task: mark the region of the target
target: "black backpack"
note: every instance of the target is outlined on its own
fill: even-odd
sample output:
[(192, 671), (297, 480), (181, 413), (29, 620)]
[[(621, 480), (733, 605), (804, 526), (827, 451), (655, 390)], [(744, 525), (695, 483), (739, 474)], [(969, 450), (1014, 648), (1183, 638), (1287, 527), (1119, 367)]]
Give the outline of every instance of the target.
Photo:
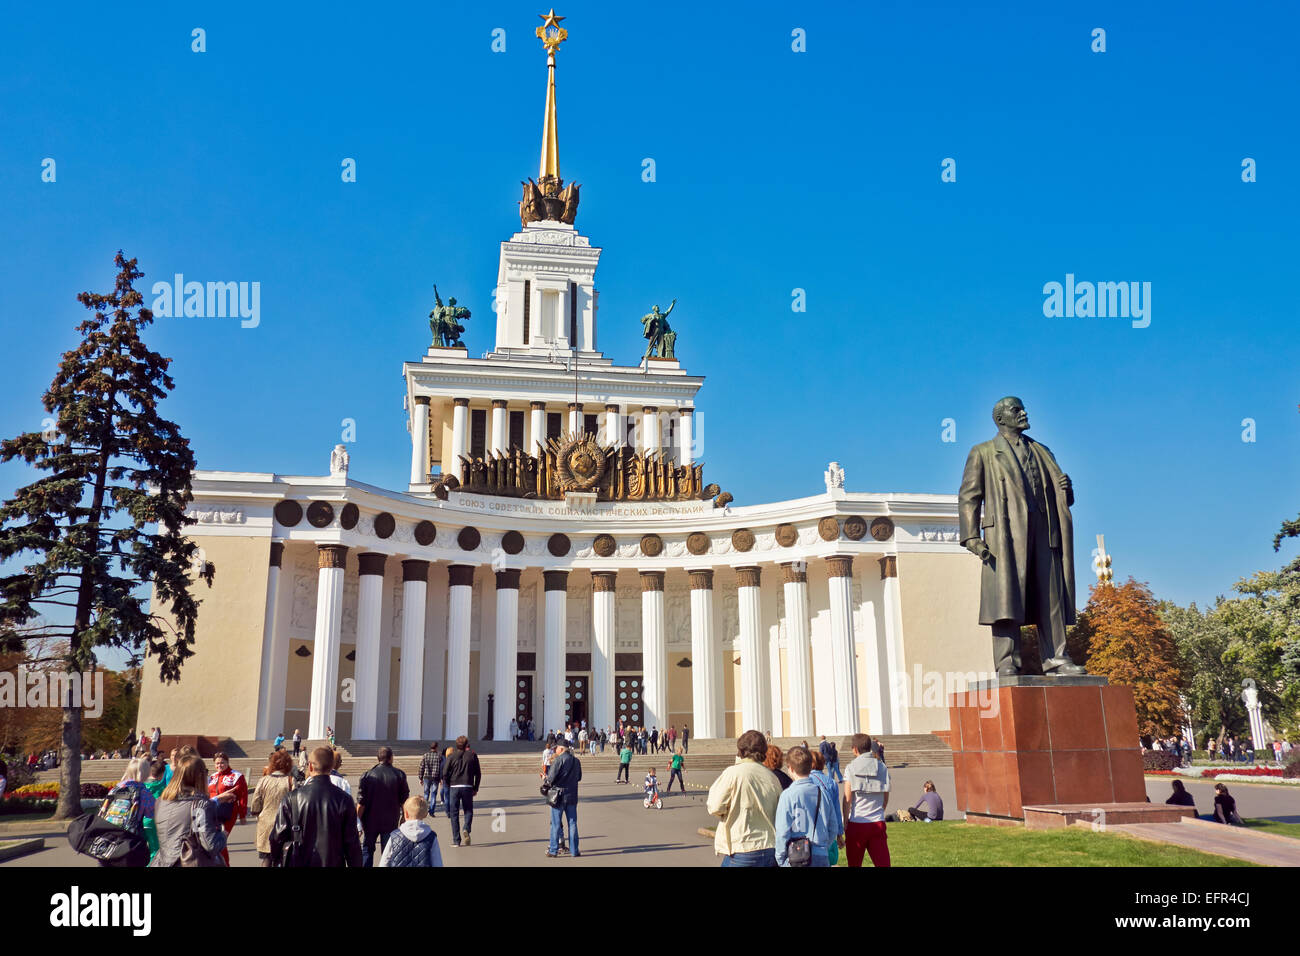
[(66, 835), (74, 851), (95, 858), (102, 866), (119, 867), (143, 867), (149, 863), (150, 853), (143, 831), (143, 810), (140, 800), (142, 787), (117, 786), (108, 794), (98, 811), (84, 814), (69, 825)]

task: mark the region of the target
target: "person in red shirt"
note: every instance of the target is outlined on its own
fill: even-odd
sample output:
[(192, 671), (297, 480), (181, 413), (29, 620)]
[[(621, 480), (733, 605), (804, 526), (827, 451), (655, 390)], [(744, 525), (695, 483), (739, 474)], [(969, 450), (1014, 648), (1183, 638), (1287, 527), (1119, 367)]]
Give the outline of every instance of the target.
[[(227, 755), (223, 752), (218, 752), (214, 757), (215, 770), (208, 778), (208, 795), (218, 803), (218, 816), (228, 838), (236, 822), (246, 820), (248, 805), (248, 789), (246, 779), (242, 773), (231, 769)], [(223, 847), (222, 854), (229, 866), (229, 850)]]

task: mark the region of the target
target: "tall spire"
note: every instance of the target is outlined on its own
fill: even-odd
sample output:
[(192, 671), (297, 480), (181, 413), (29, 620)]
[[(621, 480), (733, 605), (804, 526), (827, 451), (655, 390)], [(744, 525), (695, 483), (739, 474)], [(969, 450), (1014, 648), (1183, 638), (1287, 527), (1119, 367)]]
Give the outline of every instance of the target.
[(552, 7), (548, 14), (539, 15), (545, 22), (535, 30), (537, 37), (542, 40), (548, 55), (548, 78), (542, 144), (539, 171), (539, 182), (549, 179), (560, 182), (555, 84), (555, 54), (561, 43), (567, 39), (567, 30), (558, 25), (565, 17), (556, 16)]

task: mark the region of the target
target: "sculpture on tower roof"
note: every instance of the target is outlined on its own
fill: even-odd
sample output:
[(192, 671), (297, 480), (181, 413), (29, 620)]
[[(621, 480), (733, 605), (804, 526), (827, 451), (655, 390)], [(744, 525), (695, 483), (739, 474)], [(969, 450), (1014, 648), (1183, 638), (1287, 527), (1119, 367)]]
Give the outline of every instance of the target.
[(463, 348), (464, 344), (459, 336), (466, 330), (459, 320), (468, 320), (471, 316), (470, 310), (457, 304), (455, 297), (450, 298), (445, 306), (435, 285), (435, 307), (429, 314), (434, 347), (453, 348)]
[(644, 358), (656, 357), (670, 359), (675, 359), (675, 346), (676, 334), (667, 322), (667, 317), (675, 307), (676, 299), (674, 298), (667, 311), (661, 313), (657, 304), (653, 306), (652, 311), (642, 316), (643, 336), (649, 341)]

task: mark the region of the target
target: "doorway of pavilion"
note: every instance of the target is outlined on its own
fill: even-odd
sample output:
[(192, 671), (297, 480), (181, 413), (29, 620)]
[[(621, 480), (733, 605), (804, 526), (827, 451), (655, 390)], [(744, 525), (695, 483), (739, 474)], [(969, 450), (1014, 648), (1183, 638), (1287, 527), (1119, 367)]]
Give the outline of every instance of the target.
[(584, 673), (580, 674), (572, 673), (566, 676), (565, 687), (565, 715), (566, 723), (581, 726), (581, 722), (588, 719), (589, 695), (589, 674)]
[(622, 721), (624, 727), (641, 727), (643, 721), (642, 706), (643, 676), (639, 673), (617, 673), (615, 679), (615, 718)]

